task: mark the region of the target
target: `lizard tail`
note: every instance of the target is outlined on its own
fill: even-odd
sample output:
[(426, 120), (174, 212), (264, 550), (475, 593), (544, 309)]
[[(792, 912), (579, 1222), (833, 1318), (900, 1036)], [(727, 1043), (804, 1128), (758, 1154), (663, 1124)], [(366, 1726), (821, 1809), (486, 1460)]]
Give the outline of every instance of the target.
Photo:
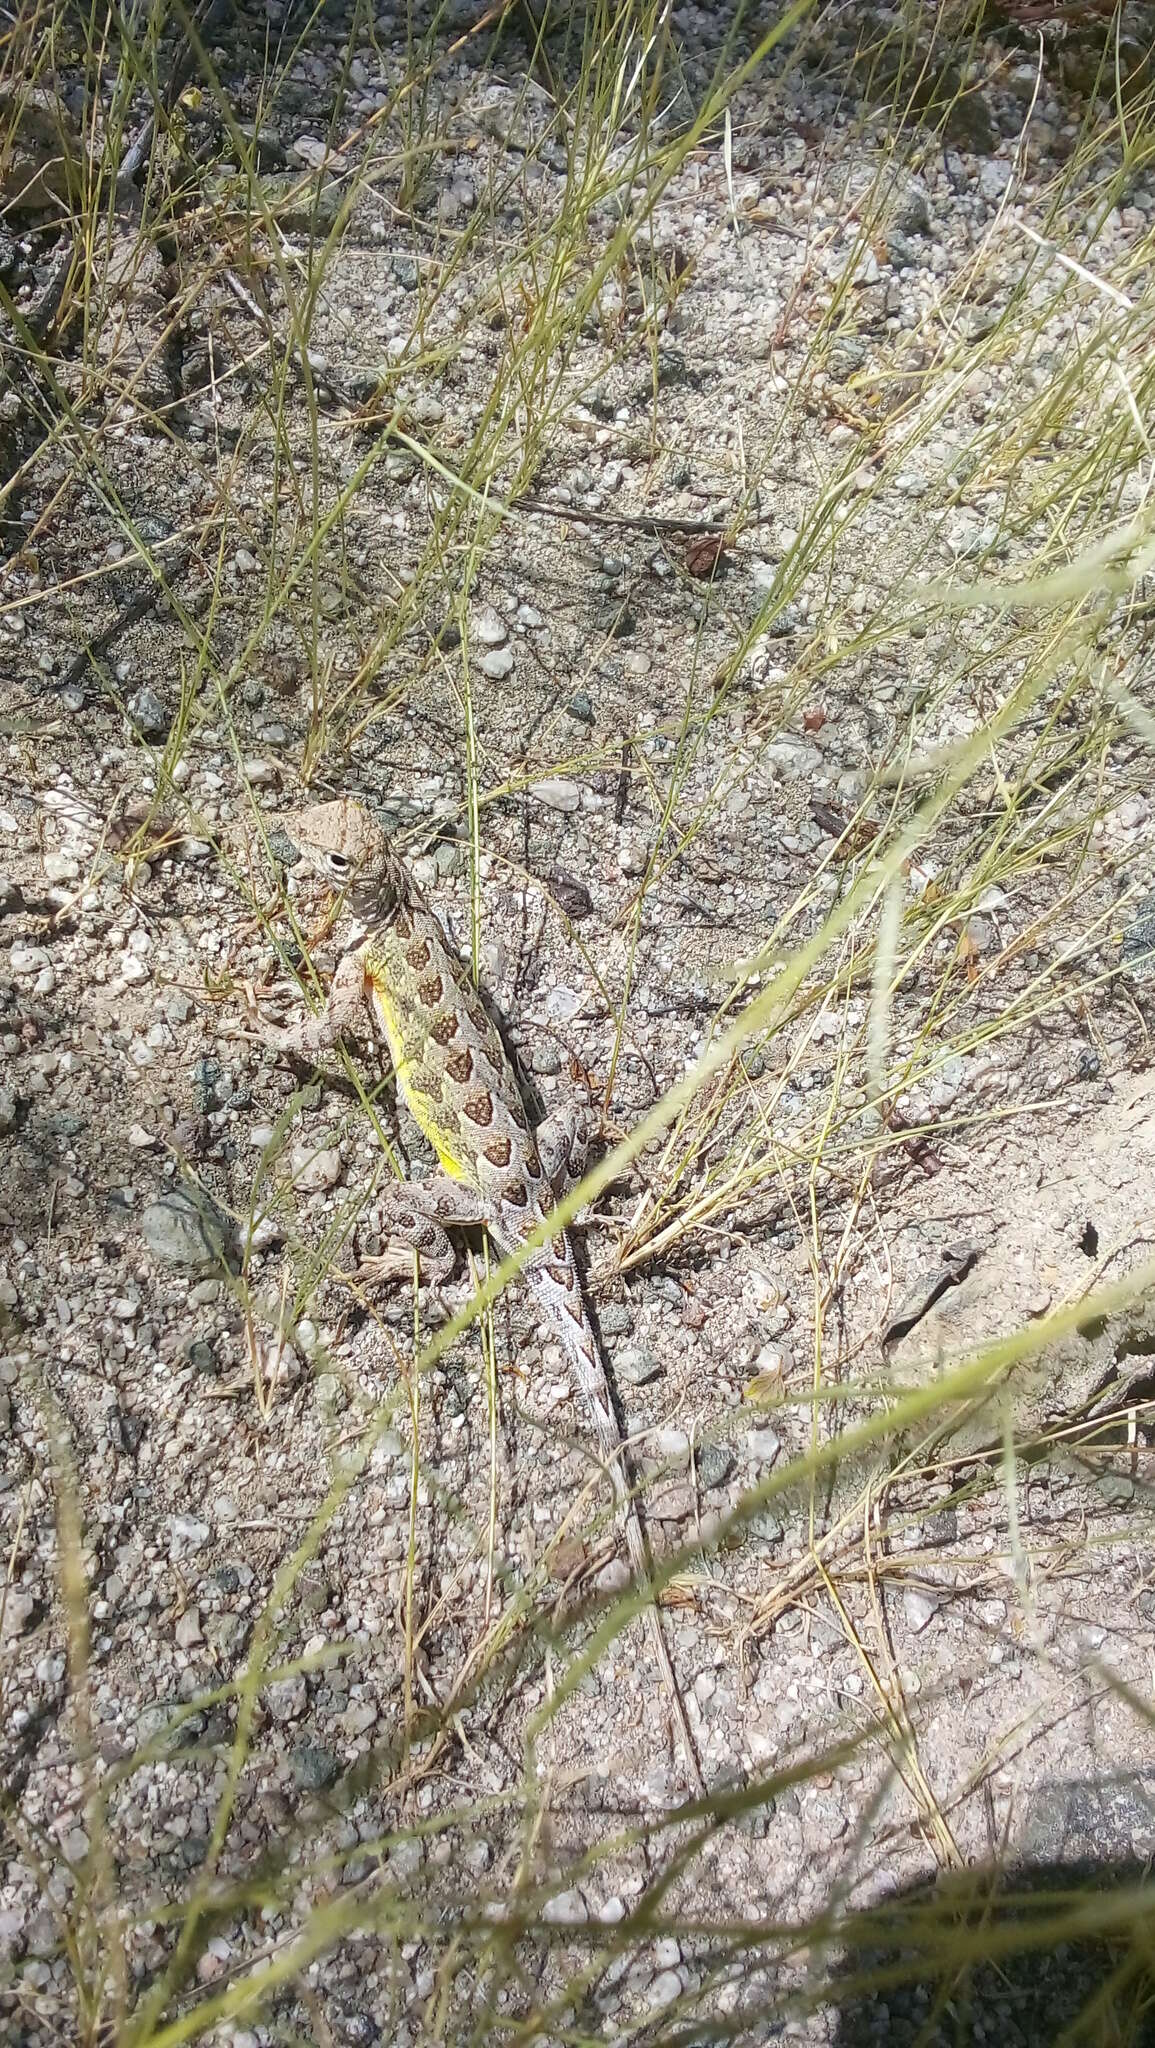
[[(605, 1365), (586, 1310), (576, 1266), (567, 1243), (565, 1263), (554, 1258), (528, 1266), (528, 1276), (534, 1293), (548, 1313), (551, 1324), (560, 1336), (575, 1379), (594, 1421), (599, 1448), (613, 1485), (617, 1520), (623, 1533), (632, 1570), (639, 1584), (650, 1585), (651, 1566), (644, 1535), (625, 1466), (625, 1450), (610, 1392)], [(653, 1585), (648, 1617), (656, 1659), (674, 1710), (686, 1762), (698, 1796), (705, 1797), (706, 1791), (687, 1714), (667, 1646)]]

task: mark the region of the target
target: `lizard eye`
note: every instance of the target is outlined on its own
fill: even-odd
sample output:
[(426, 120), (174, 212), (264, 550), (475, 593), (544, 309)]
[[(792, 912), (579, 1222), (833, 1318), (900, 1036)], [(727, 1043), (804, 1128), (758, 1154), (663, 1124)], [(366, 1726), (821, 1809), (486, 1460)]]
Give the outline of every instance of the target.
[(328, 863), (334, 873), (339, 876), (347, 874), (351, 866), (351, 862), (347, 856), (336, 851), (330, 851), (328, 855)]

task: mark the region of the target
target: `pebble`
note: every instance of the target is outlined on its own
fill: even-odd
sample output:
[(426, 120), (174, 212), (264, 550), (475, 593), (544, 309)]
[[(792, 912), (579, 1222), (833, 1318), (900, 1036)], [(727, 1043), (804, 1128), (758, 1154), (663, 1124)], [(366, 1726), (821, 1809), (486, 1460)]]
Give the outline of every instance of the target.
[(139, 729), (145, 739), (161, 739), (168, 735), (172, 719), (172, 714), (153, 689), (143, 686), (127, 698), (126, 708), (130, 718)]
[(333, 1751), (320, 1745), (305, 1743), (294, 1748), (289, 1762), (294, 1780), (301, 1789), (311, 1791), (326, 1789), (336, 1781), (340, 1771), (340, 1761)]
[(514, 658), (512, 650), (508, 646), (493, 648), (481, 656), (477, 665), (482, 672), (491, 679), (500, 680), (508, 676), (514, 667)]
[(188, 1556), (200, 1550), (210, 1540), (211, 1530), (209, 1525), (193, 1516), (185, 1514), (179, 1514), (169, 1518), (169, 1555), (175, 1559)]
[(183, 1649), (192, 1649), (204, 1641), (199, 1607), (194, 1604), (187, 1607), (177, 1620), (175, 1631), (175, 1639), (178, 1646)]
[(14, 974), (22, 976), (37, 974), (50, 964), (49, 954), (44, 947), (27, 945), (16, 945), (11, 948), (9, 955), (9, 963)]
[(529, 793), (548, 808), (564, 813), (576, 812), (580, 806), (581, 794), (578, 784), (566, 778), (551, 778), (530, 785)]
[(308, 1700), (306, 1679), (303, 1673), (295, 1673), (268, 1686), (264, 1696), (271, 1718), (282, 1726), (302, 1716), (306, 1711)]
[(758, 1311), (762, 1312), (777, 1308), (782, 1299), (781, 1290), (771, 1277), (760, 1269), (752, 1268), (747, 1275), (747, 1283), (754, 1306)]
[(188, 1344), (185, 1355), (194, 1370), (206, 1376), (213, 1376), (219, 1373), (220, 1367), (211, 1339), (196, 1338)]
[(28, 1590), (17, 1588), (8, 1591), (3, 1604), (3, 1630), (5, 1639), (19, 1636), (27, 1629), (36, 1612), (38, 1603), (34, 1594)]
[(781, 1452), (782, 1446), (781, 1440), (774, 1430), (758, 1426), (747, 1431), (746, 1444), (747, 1454), (752, 1463), (768, 1468), (773, 1465)]
[(298, 136), (290, 146), (292, 152), (300, 162), (313, 169), (319, 168), (328, 159), (331, 163), (334, 158), (329, 146), (322, 138), (307, 133)]
[(0, 1134), (4, 1134), (11, 1130), (16, 1122), (18, 1111), (18, 1099), (12, 1090), (0, 1089)]
[(195, 1267), (228, 1263), (229, 1227), (208, 1196), (186, 1183), (173, 1189), (146, 1207), (140, 1221), (141, 1234), (153, 1255), (171, 1264)]
[(602, 1337), (625, 1337), (634, 1326), (633, 1312), (621, 1301), (607, 1301), (605, 1307), (598, 1310), (598, 1320), (601, 1325)]
[(917, 178), (909, 177), (903, 180), (894, 206), (893, 219), (899, 230), (907, 234), (926, 234), (930, 227), (929, 199), (925, 186)]
[(326, 1190), (334, 1186), (341, 1177), (343, 1166), (342, 1155), (337, 1147), (318, 1148), (303, 1142), (292, 1149), (290, 1160), (294, 1187), (307, 1192)]
[(483, 607), (472, 615), (470, 624), (472, 638), (485, 648), (495, 648), (503, 646), (508, 638), (508, 629), (505, 623), (492, 607)]
[[(624, 1384), (639, 1386), (648, 1384), (662, 1377), (666, 1367), (653, 1351), (633, 1346), (624, 1348), (614, 1357), (614, 1376)], [(605, 1331), (605, 1314), (601, 1319), (603, 1334)]]
[(940, 1599), (920, 1588), (911, 1587), (905, 1590), (903, 1596), (903, 1610), (908, 1626), (916, 1633), (921, 1633), (939, 1611)]
[(583, 1925), (589, 1918), (588, 1909), (580, 1891), (575, 1888), (554, 1895), (547, 1899), (542, 1909), (542, 1920), (551, 1925)]
[(686, 1432), (675, 1427), (664, 1427), (653, 1432), (650, 1441), (651, 1448), (656, 1456), (670, 1463), (683, 1463), (689, 1459), (689, 1438)]
[(593, 724), (595, 717), (593, 704), (588, 694), (582, 691), (576, 693), (568, 702), (566, 708), (569, 715), (581, 723)]
[(546, 1015), (552, 1022), (569, 1023), (582, 1011), (586, 998), (579, 992), (559, 984), (548, 990), (543, 1007)]
[(707, 1490), (717, 1490), (724, 1486), (735, 1468), (735, 1457), (726, 1447), (714, 1444), (701, 1444), (696, 1451), (696, 1466), (700, 1483)]
[(609, 1560), (596, 1575), (595, 1584), (598, 1591), (607, 1596), (613, 1596), (625, 1590), (631, 1584), (631, 1575), (629, 1566), (625, 1559), (616, 1557)]
[[(785, 1369), (787, 1355), (776, 1345), (764, 1345), (759, 1350), (753, 1362), (751, 1376), (767, 1380), (773, 1380), (781, 1377)], [(782, 1317), (782, 1310), (775, 1313), (776, 1322)]]

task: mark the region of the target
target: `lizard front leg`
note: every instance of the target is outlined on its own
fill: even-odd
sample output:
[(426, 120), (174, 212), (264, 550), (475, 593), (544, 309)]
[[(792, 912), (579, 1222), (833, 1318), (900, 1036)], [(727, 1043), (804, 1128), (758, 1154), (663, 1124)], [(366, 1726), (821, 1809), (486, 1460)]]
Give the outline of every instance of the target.
[(263, 1041), (274, 1051), (314, 1059), (331, 1050), (341, 1038), (363, 1033), (366, 1021), (365, 976), (361, 951), (357, 949), (342, 955), (332, 979), (324, 1010), (318, 1015), (308, 1015), (297, 1025), (284, 1028), (262, 1026)]

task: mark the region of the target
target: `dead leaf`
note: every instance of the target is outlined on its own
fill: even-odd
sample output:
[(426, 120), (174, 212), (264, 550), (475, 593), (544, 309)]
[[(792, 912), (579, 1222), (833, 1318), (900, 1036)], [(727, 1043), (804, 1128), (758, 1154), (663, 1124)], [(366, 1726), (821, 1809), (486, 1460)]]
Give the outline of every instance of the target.
[(772, 1369), (755, 1374), (742, 1388), (742, 1399), (753, 1407), (764, 1407), (777, 1406), (781, 1398), (783, 1383), (783, 1373), (781, 1363)]
[(586, 885), (566, 872), (555, 869), (549, 878), (557, 902), (567, 917), (575, 921), (591, 914), (593, 907), (592, 898)]
[(590, 1554), (585, 1544), (576, 1536), (568, 1535), (560, 1538), (552, 1549), (550, 1558), (552, 1575), (556, 1580), (568, 1581), (578, 1576), (587, 1569), (590, 1561)]
[(696, 537), (687, 544), (684, 557), (685, 566), (689, 574), (701, 580), (710, 580), (726, 566), (726, 545), (724, 536), (711, 534)]

